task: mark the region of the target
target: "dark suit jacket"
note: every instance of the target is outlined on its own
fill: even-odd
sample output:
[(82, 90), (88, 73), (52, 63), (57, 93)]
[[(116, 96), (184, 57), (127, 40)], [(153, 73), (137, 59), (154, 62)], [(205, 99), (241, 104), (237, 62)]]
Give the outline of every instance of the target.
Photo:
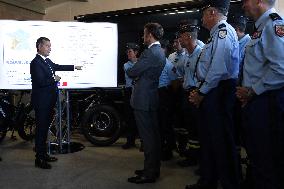
[[(42, 109), (52, 108), (53, 105), (56, 101), (56, 97), (57, 83), (54, 79), (53, 74), (57, 71), (73, 71), (75, 66), (71, 65), (62, 65), (54, 64), (50, 59), (46, 59), (47, 62), (41, 57), (41, 56), (37, 55), (36, 56), (31, 62), (30, 67), (30, 71), (32, 83), (32, 103), (35, 109), (36, 108), (44, 108)], [(48, 62), (52, 69), (52, 73), (47, 63)]]
[(158, 88), (159, 78), (164, 67), (166, 62), (165, 54), (162, 50), (160, 46), (155, 44), (151, 48), (147, 49), (143, 52), (138, 60), (138, 62), (134, 64), (134, 66), (126, 71), (129, 77), (135, 78), (135, 83), (132, 94), (131, 101), (131, 105), (134, 109), (138, 110), (149, 111), (157, 110), (159, 105), (158, 94)]

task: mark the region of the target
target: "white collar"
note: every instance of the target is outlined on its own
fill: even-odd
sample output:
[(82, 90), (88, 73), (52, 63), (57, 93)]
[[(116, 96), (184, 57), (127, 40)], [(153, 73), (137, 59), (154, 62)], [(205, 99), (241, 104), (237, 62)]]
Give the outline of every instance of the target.
[(155, 41), (155, 42), (149, 45), (148, 48), (149, 48), (156, 44), (160, 45), (160, 42), (159, 41)]
[(42, 57), (44, 61), (46, 59), (47, 58), (42, 55), (38, 53), (38, 55)]

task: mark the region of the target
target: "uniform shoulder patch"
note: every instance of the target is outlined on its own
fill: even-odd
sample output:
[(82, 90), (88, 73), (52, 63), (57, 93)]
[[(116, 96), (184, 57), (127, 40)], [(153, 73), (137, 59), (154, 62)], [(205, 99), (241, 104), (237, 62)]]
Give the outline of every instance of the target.
[(281, 19), (283, 18), (276, 13), (272, 13), (269, 15), (270, 17), (273, 21), (279, 20), (283, 20)]
[(220, 30), (218, 34), (219, 38), (224, 39), (227, 35), (227, 30), (223, 29), (224, 30)]
[(275, 25), (275, 31), (276, 35), (280, 36), (278, 37), (283, 37), (284, 35), (284, 25)]

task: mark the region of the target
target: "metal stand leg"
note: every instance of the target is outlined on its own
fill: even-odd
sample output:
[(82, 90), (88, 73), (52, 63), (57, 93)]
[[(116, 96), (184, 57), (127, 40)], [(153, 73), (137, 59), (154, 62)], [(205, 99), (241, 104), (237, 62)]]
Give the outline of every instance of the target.
[[(67, 89), (66, 92), (65, 105), (63, 102), (62, 104), (61, 92), (59, 91), (58, 93), (57, 110), (54, 118), (52, 122), (49, 130), (48, 141), (48, 150), (49, 154), (52, 153), (62, 153), (60, 154), (75, 152), (83, 149), (84, 147), (81, 143), (70, 142), (71, 140), (70, 127), (71, 129), (70, 122), (70, 105), (69, 92)], [(66, 120), (62, 119), (62, 118), (65, 113), (66, 113)]]
[(66, 90), (66, 112), (67, 116), (66, 114), (67, 124), (67, 129), (66, 127), (67, 131), (66, 129), (67, 134), (67, 138), (66, 142), (68, 147), (68, 153), (70, 153), (70, 140), (71, 142), (70, 135), (70, 105), (69, 96), (69, 92), (70, 91)]
[(58, 92), (59, 94), (58, 93), (58, 98), (57, 102), (58, 100), (57, 106), (58, 104), (57, 109), (58, 107), (57, 120), (57, 144), (59, 144), (59, 153), (62, 153), (62, 148), (63, 150), (62, 143), (62, 113), (61, 98), (60, 92)]

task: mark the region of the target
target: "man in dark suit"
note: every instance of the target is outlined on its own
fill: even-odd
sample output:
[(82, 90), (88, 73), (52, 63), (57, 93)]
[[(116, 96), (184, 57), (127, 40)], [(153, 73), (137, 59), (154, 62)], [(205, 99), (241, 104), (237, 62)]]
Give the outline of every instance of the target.
[(74, 68), (80, 70), (81, 70), (81, 66), (65, 65), (61, 65), (55, 64), (49, 59), (46, 57), (50, 55), (51, 48), (51, 44), (49, 39), (45, 37), (41, 37), (36, 41), (37, 54), (35, 58), (31, 61), (30, 67), (30, 71), (32, 83), (32, 93), (31, 100), (35, 111), (36, 125), (35, 147), (36, 153), (35, 166), (44, 169), (49, 169), (52, 167), (48, 162), (58, 161), (56, 157), (52, 157), (47, 154), (46, 143), (48, 133), (48, 129), (51, 123), (52, 115), (52, 111), (56, 103), (57, 97), (57, 84), (61, 78), (57, 75), (55, 75), (55, 71), (74, 71)]
[(135, 82), (131, 98), (131, 105), (134, 110), (135, 118), (141, 139), (144, 143), (144, 169), (135, 171), (136, 176), (129, 178), (128, 182), (140, 184), (143, 183), (148, 183), (155, 182), (160, 174), (160, 157), (161, 145), (157, 113), (159, 104), (158, 99), (158, 90), (159, 78), (166, 62), (165, 54), (162, 50), (159, 41), (162, 37), (164, 32), (162, 26), (157, 23), (149, 23), (144, 26), (144, 44), (149, 47), (144, 51), (135, 65), (126, 71), (129, 77), (134, 78)]

